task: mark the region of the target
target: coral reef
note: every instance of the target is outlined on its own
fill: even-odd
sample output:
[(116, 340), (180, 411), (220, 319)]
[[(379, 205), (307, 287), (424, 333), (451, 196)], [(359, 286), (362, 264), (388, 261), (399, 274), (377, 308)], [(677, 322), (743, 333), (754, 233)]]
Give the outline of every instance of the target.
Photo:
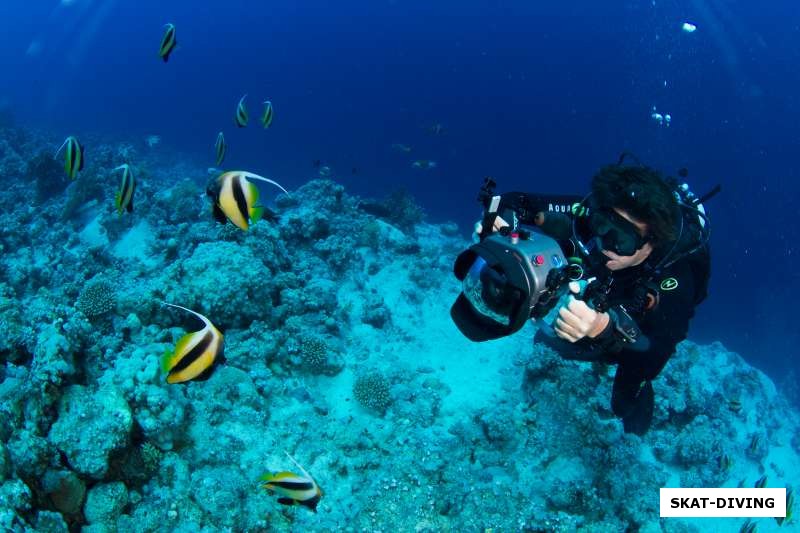
[(372, 291), (364, 295), (364, 299), (362, 317), (362, 321), (375, 327), (375, 328), (382, 329), (390, 319), (390, 314), (389, 310), (385, 304), (384, 299), (374, 291)]
[(42, 481), (42, 490), (49, 496), (50, 500), (57, 511), (68, 517), (72, 517), (78, 515), (81, 511), (85, 499), (86, 489), (85, 482), (74, 472), (67, 470), (48, 470), (45, 474)]
[[(371, 200), (361, 201), (360, 206), (364, 211), (379, 217), (383, 218), (388, 222), (396, 226), (403, 231), (408, 232), (413, 231), (416, 226), (424, 219), (424, 211), (416, 202), (410, 193), (404, 189), (397, 189), (388, 194), (385, 199), (378, 201)], [(370, 226), (366, 226), (367, 231), (374, 232), (374, 227)]]
[(88, 493), (84, 509), (84, 516), (89, 524), (106, 524), (113, 527), (118, 517), (122, 511), (128, 504), (129, 494), (126, 486), (120, 481), (108, 483), (101, 483), (94, 486)]
[(63, 165), (53, 158), (51, 153), (43, 150), (30, 158), (25, 178), (35, 183), (35, 201), (41, 202), (61, 194), (68, 184), (64, 176)]
[(73, 385), (67, 388), (59, 403), (57, 420), (52, 426), (48, 436), (49, 440), (65, 455), (71, 467), (80, 474), (97, 479), (103, 479), (108, 470), (110, 457), (112, 453), (126, 447), (132, 427), (133, 418), (128, 404), (120, 392), (107, 387), (96, 391), (77, 385)]
[[(172, 270), (173, 277), (166, 289), (166, 299), (197, 310), (202, 313), (214, 317), (221, 327), (247, 327), (253, 320), (269, 318), (273, 288), (271, 283), (272, 273), (263, 260), (256, 256), (255, 249), (246, 248), (230, 242), (210, 242), (199, 244), (188, 259), (176, 263)], [(271, 253), (265, 249), (260, 256), (269, 260)], [(238, 279), (237, 283), (231, 283), (232, 274)], [(198, 280), (194, 283), (184, 283), (190, 279)]]
[[(19, 207), (0, 213), (0, 525), (4, 531), (588, 531), (704, 531), (703, 521), (658, 519), (658, 488), (668, 486), (751, 486), (764, 475), (769, 486), (783, 486), (800, 476), (800, 417), (767, 377), (719, 343), (701, 346), (685, 340), (654, 385), (657, 390), (654, 428), (642, 438), (624, 434), (609, 405), (613, 367), (565, 360), (543, 346), (532, 346), (533, 324), (509, 339), (476, 345), (459, 336), (447, 311), (460, 286), (451, 273), (452, 259), (467, 243), (454, 224), (428, 224), (409, 195), (400, 192), (381, 202), (360, 201), (332, 180), (314, 180), (275, 200), (278, 219), (259, 221), (247, 232), (214, 222), (202, 197), (206, 168), (135, 153), (131, 146), (94, 140), (92, 165), (71, 185), (40, 154), (56, 140), (7, 129), (0, 131), (0, 173), (9, 186), (0, 191), (2, 205)], [(197, 318), (162, 306), (163, 300), (206, 314), (225, 336), (225, 354), (207, 380), (168, 386), (160, 369), (160, 357), (188, 331), (198, 331)], [(296, 469), (283, 452), (290, 452), (325, 492), (316, 511), (281, 505), (257, 483), (260, 474)], [(121, 217), (114, 212), (109, 173), (124, 158), (134, 158), (139, 182), (135, 214)], [(37, 181), (36, 215), (29, 205), (31, 194), (16, 176)]]

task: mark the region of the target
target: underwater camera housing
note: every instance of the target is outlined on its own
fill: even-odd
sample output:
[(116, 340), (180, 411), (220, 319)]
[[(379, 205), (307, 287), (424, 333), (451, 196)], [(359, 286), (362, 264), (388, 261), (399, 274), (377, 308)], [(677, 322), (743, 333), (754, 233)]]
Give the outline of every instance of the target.
[(561, 290), (569, 280), (570, 267), (560, 246), (557, 241), (539, 232), (516, 232), (502, 231), (489, 236), (460, 254), (454, 263), (454, 274), (462, 283), (462, 291), (451, 308), (451, 316), (458, 329), (470, 340), (477, 342), (495, 339), (510, 335), (521, 329), (530, 317), (543, 317), (557, 301)]

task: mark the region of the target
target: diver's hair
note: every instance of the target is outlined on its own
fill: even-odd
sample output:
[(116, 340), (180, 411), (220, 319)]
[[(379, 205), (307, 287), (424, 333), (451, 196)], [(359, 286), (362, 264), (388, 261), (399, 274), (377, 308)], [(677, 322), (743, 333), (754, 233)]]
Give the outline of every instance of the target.
[(596, 206), (602, 208), (618, 208), (624, 210), (634, 218), (648, 224), (649, 234), (654, 245), (676, 240), (676, 229), (679, 213), (677, 201), (671, 188), (658, 171), (646, 166), (626, 166), (613, 164), (602, 167), (593, 178), (591, 187), (593, 199)]

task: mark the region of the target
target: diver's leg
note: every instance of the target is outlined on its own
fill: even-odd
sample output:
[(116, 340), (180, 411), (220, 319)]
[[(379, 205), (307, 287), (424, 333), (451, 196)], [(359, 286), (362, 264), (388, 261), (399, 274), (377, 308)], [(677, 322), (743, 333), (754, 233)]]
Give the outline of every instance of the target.
[(654, 408), (654, 394), (652, 383), (648, 380), (644, 380), (639, 373), (625, 368), (625, 365), (619, 365), (614, 380), (611, 403), (614, 414), (622, 419), (625, 432), (640, 435), (644, 435), (650, 427), (652, 421)]

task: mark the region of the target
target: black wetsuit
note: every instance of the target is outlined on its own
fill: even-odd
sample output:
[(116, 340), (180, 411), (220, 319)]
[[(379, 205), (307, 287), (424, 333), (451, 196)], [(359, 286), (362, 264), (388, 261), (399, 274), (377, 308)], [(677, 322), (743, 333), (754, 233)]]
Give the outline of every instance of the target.
[[(596, 275), (602, 277), (610, 275), (613, 279), (606, 298), (612, 316), (619, 317), (624, 312), (631, 318), (638, 330), (635, 342), (630, 342), (616, 332), (615, 320), (611, 320), (605, 330), (594, 339), (584, 338), (574, 343), (545, 335), (541, 330), (536, 333), (535, 342), (542, 342), (554, 349), (564, 358), (588, 361), (599, 361), (617, 365), (612, 392), (611, 404), (614, 414), (622, 419), (625, 431), (643, 435), (649, 428), (653, 418), (654, 396), (652, 382), (659, 374), (675, 351), (677, 344), (686, 338), (695, 307), (705, 298), (710, 274), (710, 257), (707, 248), (675, 262), (652, 279), (647, 267), (656, 265), (669, 251), (657, 249), (640, 265), (609, 273), (604, 266), (595, 267), (596, 272), (589, 271), (586, 278)], [(571, 236), (571, 214), (564, 214), (564, 206), (581, 199), (568, 196), (550, 197), (512, 193), (520, 197), (512, 203), (514, 212), (524, 214), (516, 219), (520, 223), (533, 225), (533, 215), (538, 211), (546, 212), (544, 231), (561, 242)], [(644, 280), (655, 294), (646, 309), (637, 309), (630, 303)], [(519, 209), (519, 202), (527, 209)]]
[[(559, 352), (562, 357), (587, 361), (600, 361), (618, 365), (613, 384), (611, 404), (613, 412), (623, 420), (625, 431), (642, 435), (649, 429), (653, 415), (654, 395), (651, 381), (657, 377), (675, 351), (677, 344), (686, 338), (696, 304), (704, 295), (704, 287), (699, 287), (690, 260), (686, 258), (678, 261), (666, 270), (655, 281), (658, 291), (656, 300), (651, 300), (653, 307), (638, 313), (629, 312), (629, 316), (634, 320), (639, 330), (636, 342), (629, 344), (614, 338), (616, 325), (611, 321), (606, 329), (594, 339), (584, 338), (574, 344), (559, 338), (554, 340), (538, 332), (535, 340), (546, 344)], [(614, 280), (607, 298), (612, 309), (631, 300), (637, 283), (641, 279), (644, 269), (642, 265), (612, 273)]]

